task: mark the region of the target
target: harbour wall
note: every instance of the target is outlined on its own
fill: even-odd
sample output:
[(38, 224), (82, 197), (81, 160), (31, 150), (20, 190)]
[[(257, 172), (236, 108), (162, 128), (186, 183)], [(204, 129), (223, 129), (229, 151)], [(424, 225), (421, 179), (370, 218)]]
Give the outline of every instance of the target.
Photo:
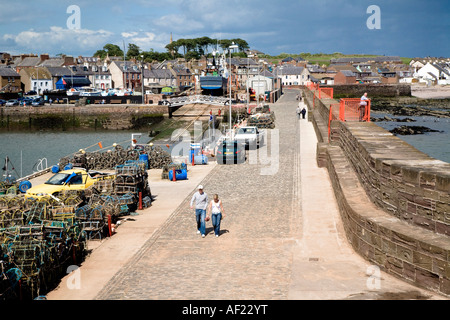
[(340, 84), (342, 85), (324, 86), (320, 86), (323, 88), (329, 87), (334, 89), (334, 95), (344, 98), (360, 97), (366, 92), (370, 93), (370, 97), (390, 97), (411, 96), (411, 86), (408, 84)]
[(151, 105), (89, 105), (85, 106), (61, 105), (47, 105), (43, 108), (39, 107), (0, 107), (0, 130), (29, 130), (52, 129), (60, 129), (65, 130), (80, 129), (84, 130), (89, 129), (98, 130), (102, 129), (109, 130), (128, 130), (157, 123), (163, 120), (168, 111), (167, 106)]
[[(411, 86), (408, 84), (352, 84), (330, 85), (320, 85), (321, 88), (333, 88), (334, 96), (338, 96), (342, 98), (348, 98), (361, 97), (365, 92), (369, 92), (369, 98), (373, 98), (376, 97), (380, 98), (403, 97), (411, 97)], [(285, 86), (282, 88), (299, 89), (305, 89), (305, 86), (297, 85), (293, 85), (291, 86)]]
[(318, 165), (328, 169), (340, 210), (347, 237), (356, 252), (381, 269), (408, 282), (450, 297), (450, 164), (431, 158), (373, 123), (331, 121), (330, 135), (328, 135), (328, 123), (331, 105), (339, 102), (332, 99), (313, 99), (313, 93), (305, 88), (304, 95), (309, 108), (310, 119), (313, 123), (318, 137), (317, 156)]

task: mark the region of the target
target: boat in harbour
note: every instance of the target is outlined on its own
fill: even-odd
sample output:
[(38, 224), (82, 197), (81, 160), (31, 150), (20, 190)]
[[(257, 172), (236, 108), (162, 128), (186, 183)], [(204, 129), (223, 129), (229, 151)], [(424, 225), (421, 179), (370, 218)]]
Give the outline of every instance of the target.
[(80, 91), (74, 88), (70, 88), (70, 89), (66, 91), (67, 96), (78, 96), (80, 95)]
[(128, 96), (133, 94), (133, 91), (129, 89), (115, 89), (115, 95), (118, 96)]
[(79, 95), (83, 97), (97, 96), (101, 96), (102, 91), (98, 89), (90, 87), (85, 87), (80, 89), (80, 93)]

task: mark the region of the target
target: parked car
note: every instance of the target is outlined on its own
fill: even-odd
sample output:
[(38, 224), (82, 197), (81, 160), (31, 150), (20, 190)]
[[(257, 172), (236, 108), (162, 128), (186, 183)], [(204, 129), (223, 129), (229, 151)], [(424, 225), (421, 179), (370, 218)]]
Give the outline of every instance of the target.
[(27, 92), (26, 91), (25, 95), (35, 95), (38, 93), (36, 91), (32, 90)]
[(218, 164), (240, 164), (245, 162), (246, 156), (245, 145), (236, 140), (226, 141), (221, 142), (217, 149), (216, 156)]
[(6, 104), (6, 100), (0, 99), (0, 106), (4, 106)]
[(88, 172), (84, 169), (80, 168), (73, 168), (75, 169), (66, 170), (56, 173), (43, 184), (38, 185), (27, 190), (25, 196), (27, 198), (34, 198), (38, 199), (49, 195), (58, 197), (60, 193), (66, 190), (84, 190), (92, 185), (97, 181), (108, 179), (114, 179), (116, 175), (93, 171)]
[(6, 103), (7, 108), (9, 106), (17, 106), (19, 105), (19, 101), (15, 99), (10, 99), (12, 100), (8, 100)]
[(241, 127), (238, 131), (234, 138), (238, 141), (245, 144), (245, 146), (249, 148), (252, 147), (259, 147), (264, 144), (264, 131), (261, 130), (254, 126), (250, 126), (246, 127)]
[(25, 97), (27, 98), (23, 98), (20, 102), (20, 106), (30, 106), (32, 103), (33, 99), (31, 98)]
[(44, 105), (44, 99), (42, 98), (37, 98), (33, 100), (31, 104), (34, 107), (40, 106)]

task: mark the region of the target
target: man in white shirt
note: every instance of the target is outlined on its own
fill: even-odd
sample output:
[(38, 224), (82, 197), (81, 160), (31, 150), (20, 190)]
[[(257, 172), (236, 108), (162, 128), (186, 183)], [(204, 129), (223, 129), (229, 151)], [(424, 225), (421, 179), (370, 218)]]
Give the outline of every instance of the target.
[(201, 184), (199, 187), (198, 185), (198, 190), (193, 196), (190, 203), (190, 208), (194, 210), (194, 203), (195, 205), (195, 212), (197, 224), (197, 234), (201, 234), (203, 238), (205, 237), (206, 229), (205, 225), (206, 211), (208, 204), (208, 195), (203, 191), (203, 187)]
[(364, 118), (366, 114), (367, 101), (370, 100), (367, 98), (368, 94), (367, 91), (361, 98), (360, 104), (358, 110), (359, 108), (359, 121), (364, 121)]

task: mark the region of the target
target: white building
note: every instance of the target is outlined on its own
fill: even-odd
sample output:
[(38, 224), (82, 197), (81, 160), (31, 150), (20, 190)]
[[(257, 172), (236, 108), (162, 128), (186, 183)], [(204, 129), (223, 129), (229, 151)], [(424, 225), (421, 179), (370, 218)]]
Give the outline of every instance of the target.
[(439, 85), (450, 85), (450, 64), (440, 63), (441, 64), (435, 63), (427, 63), (424, 67), (420, 68), (415, 74), (414, 77), (418, 79), (420, 83), (421, 82), (432, 82)]
[(258, 96), (263, 95), (268, 91), (272, 92), (274, 88), (274, 83), (273, 78), (268, 77), (261, 75), (257, 75), (249, 78), (247, 83), (248, 87), (254, 89), (257, 97)]
[(25, 92), (32, 90), (37, 92), (37, 94), (42, 94), (46, 91), (50, 91), (53, 90), (53, 85), (52, 76), (47, 68), (41, 67), (27, 67), (29, 68), (24, 68), (19, 71), (21, 77), (21, 81), (24, 85)]
[(277, 67), (274, 73), (277, 74), (278, 78), (281, 78), (283, 86), (290, 86), (305, 85), (310, 79), (310, 73), (308, 69), (303, 67), (299, 67), (287, 65), (283, 65), (282, 67)]

